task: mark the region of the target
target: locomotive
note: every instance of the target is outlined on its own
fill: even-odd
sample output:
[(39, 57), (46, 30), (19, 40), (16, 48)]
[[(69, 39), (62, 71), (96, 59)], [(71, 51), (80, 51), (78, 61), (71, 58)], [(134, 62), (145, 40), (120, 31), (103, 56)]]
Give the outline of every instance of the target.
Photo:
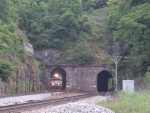
[(62, 76), (57, 74), (55, 74), (51, 77), (50, 82), (50, 89), (53, 90), (61, 90), (62, 88)]

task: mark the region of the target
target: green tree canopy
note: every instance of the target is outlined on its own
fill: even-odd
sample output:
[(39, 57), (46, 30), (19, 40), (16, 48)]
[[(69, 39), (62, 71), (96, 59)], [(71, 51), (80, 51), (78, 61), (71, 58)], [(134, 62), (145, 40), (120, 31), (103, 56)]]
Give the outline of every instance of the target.
[[(150, 63), (149, 58), (150, 60), (150, 48), (149, 50), (150, 44), (150, 37), (149, 39), (150, 33), (150, 5), (149, 3), (145, 3), (140, 5), (132, 7), (131, 9), (128, 13), (122, 16), (121, 17), (117, 23), (117, 30), (112, 34), (114, 34), (114, 38), (115, 40), (119, 40), (121, 39), (125, 41), (126, 43), (126, 49), (128, 50), (128, 54), (125, 55), (128, 57), (125, 57), (133, 60), (131, 61), (130, 59), (128, 62), (131, 67), (137, 67), (136, 68), (136, 72), (137, 72), (144, 75), (145, 74)], [(129, 68), (131, 69), (133, 68)]]
[(90, 27), (87, 27), (87, 17), (83, 16), (82, 13), (82, 4), (81, 0), (55, 0), (43, 1), (35, 0), (34, 2), (30, 2), (30, 6), (29, 8), (27, 4), (28, 10), (25, 10), (25, 11), (22, 16), (23, 17), (26, 17), (24, 21), (23, 18), (22, 18), (21, 23), (22, 21), (24, 26), (25, 24), (25, 29), (27, 32), (28, 37), (34, 46), (35, 49), (54, 48), (62, 48), (62, 45), (66, 43), (68, 41), (76, 41), (78, 37), (78, 35), (82, 32), (88, 32), (90, 31)]

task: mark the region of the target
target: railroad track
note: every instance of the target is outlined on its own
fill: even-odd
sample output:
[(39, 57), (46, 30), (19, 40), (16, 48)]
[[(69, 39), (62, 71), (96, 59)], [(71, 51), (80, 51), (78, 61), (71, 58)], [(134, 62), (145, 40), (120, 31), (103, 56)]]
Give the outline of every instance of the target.
[(0, 113), (21, 113), (17, 111), (19, 111), (31, 108), (35, 108), (48, 105), (64, 104), (64, 103), (77, 101), (77, 100), (90, 97), (98, 95), (97, 93), (89, 93), (87, 94), (77, 95), (75, 96), (65, 97), (54, 99), (47, 100), (37, 101), (28, 101), (28, 103), (19, 104), (6, 106), (0, 106)]

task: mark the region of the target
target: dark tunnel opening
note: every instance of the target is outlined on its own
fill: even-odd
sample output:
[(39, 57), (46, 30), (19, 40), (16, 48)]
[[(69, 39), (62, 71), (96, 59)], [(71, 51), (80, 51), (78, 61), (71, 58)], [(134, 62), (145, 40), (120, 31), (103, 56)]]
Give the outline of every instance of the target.
[(108, 71), (104, 70), (100, 72), (99, 73), (97, 76), (97, 91), (100, 92), (107, 92), (108, 90), (108, 79), (112, 77), (112, 76)]
[(59, 67), (54, 68), (51, 72), (50, 77), (51, 78), (53, 78), (55, 74), (57, 74), (61, 76), (62, 78), (62, 89), (61, 87), (62, 90), (66, 89), (66, 71), (63, 69)]

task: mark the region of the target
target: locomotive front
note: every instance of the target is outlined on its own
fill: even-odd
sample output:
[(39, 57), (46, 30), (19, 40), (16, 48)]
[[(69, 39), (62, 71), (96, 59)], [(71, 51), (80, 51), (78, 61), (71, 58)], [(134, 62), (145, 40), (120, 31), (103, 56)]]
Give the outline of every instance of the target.
[(62, 88), (62, 75), (60, 75), (56, 73), (52, 76), (51, 75), (50, 84), (50, 89), (55, 90), (61, 90)]

